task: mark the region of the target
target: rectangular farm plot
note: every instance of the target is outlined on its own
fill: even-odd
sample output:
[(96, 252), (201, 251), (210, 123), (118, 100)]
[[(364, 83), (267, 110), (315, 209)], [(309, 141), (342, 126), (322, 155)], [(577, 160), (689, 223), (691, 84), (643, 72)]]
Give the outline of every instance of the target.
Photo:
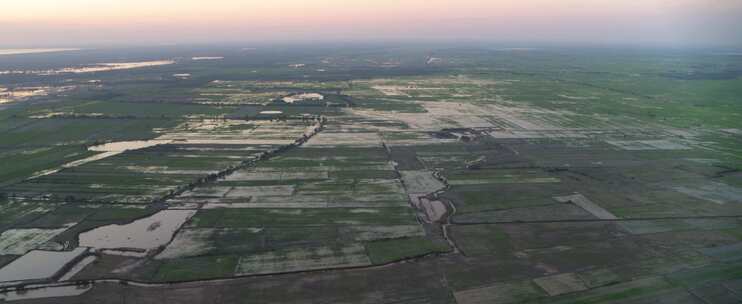
[(331, 207), (328, 199), (322, 196), (273, 196), (269, 197), (243, 197), (236, 199), (212, 199), (213, 201), (206, 202), (201, 209), (241, 208), (266, 209), (285, 209), (308, 208), (326, 208)]
[[(175, 259), (200, 256), (235, 255), (258, 254), (303, 245), (316, 247), (321, 246), (335, 246), (340, 243), (355, 243), (364, 236), (363, 232), (336, 226), (277, 226), (272, 227), (220, 228), (189, 228), (181, 229), (170, 244), (161, 253), (156, 256), (157, 260)], [(412, 233), (400, 228), (398, 234)], [(375, 234), (370, 237), (384, 236), (386, 234)]]
[(405, 192), (404, 186), (396, 179), (360, 179), (355, 181), (353, 188), (353, 195), (360, 196), (373, 195), (377, 195), (381, 194), (393, 196), (396, 195), (403, 195)]
[[(590, 193), (590, 197), (604, 204), (612, 213), (621, 218), (672, 217), (703, 216), (711, 216), (739, 214), (742, 209), (742, 205), (733, 203), (721, 203), (699, 198), (670, 189), (665, 188), (663, 184), (660, 189), (653, 189), (627, 194), (630, 200), (622, 199), (621, 193), (611, 192), (600, 192), (594, 191)], [(712, 192), (706, 192), (715, 196), (719, 193)], [(634, 203), (630, 205), (630, 202), (641, 202), (641, 204)]]
[(449, 184), (454, 185), (482, 185), (489, 184), (512, 183), (555, 183), (561, 181), (555, 177), (539, 177), (523, 179), (519, 178), (514, 178), (507, 176), (506, 177), (485, 179), (457, 179), (449, 180)]
[(454, 293), (457, 303), (462, 304), (499, 304), (516, 303), (545, 296), (546, 294), (530, 281), (518, 281), (516, 282), (506, 282), (493, 284), (488, 286), (460, 291)]
[(624, 150), (634, 151), (651, 150), (686, 150), (691, 149), (690, 147), (681, 143), (676, 142), (669, 140), (637, 140), (633, 141), (605, 141), (610, 144)]
[(320, 247), (314, 248), (308, 247), (283, 250), (241, 257), (235, 272), (237, 275), (258, 274), (290, 272), (304, 270), (368, 266), (371, 262), (366, 254), (365, 248), (359, 244), (353, 244), (338, 248), (326, 247)]
[(229, 277), (235, 275), (235, 269), (238, 265), (239, 257), (227, 255), (229, 256), (203, 256), (188, 258), (163, 260), (152, 278), (157, 281), (179, 281), (201, 279)]
[(556, 183), (561, 182), (559, 178), (551, 176), (540, 170), (512, 170), (505, 169), (501, 170), (479, 170), (457, 171), (445, 174), (450, 185), (469, 185), (492, 184), (529, 183)]
[(190, 227), (253, 227), (276, 226), (306, 226), (329, 225), (394, 225), (417, 224), (414, 213), (409, 207), (389, 208), (333, 208), (311, 209), (215, 209), (201, 210), (190, 220)]
[(728, 262), (730, 263), (717, 264), (713, 264), (702, 267), (683, 270), (669, 274), (668, 278), (672, 283), (687, 287), (695, 287), (714, 282), (721, 282), (731, 280), (738, 280), (742, 275), (742, 263), (738, 262)]
[(591, 270), (577, 273), (577, 276), (584, 282), (585, 286), (591, 289), (597, 287), (609, 285), (621, 282), (621, 276), (609, 268), (599, 268), (597, 269)]
[(421, 237), (415, 237), (411, 238), (403, 238), (380, 240), (366, 243), (368, 254), (374, 264), (380, 265), (409, 258), (419, 257), (431, 253), (441, 253), (450, 251), (449, 245), (443, 241), (434, 241)]
[(289, 196), (293, 194), (295, 190), (295, 186), (291, 185), (272, 185), (268, 186), (249, 186), (245, 187), (239, 186), (232, 187), (229, 191), (224, 194), (224, 198), (239, 198), (252, 197), (275, 196)]
[(354, 241), (368, 241), (382, 239), (395, 239), (409, 237), (425, 237), (425, 231), (421, 225), (395, 225), (371, 226), (351, 225), (353, 226), (344, 226), (339, 228), (341, 235), (352, 235)]
[[(658, 301), (652, 297), (663, 296), (672, 296), (673, 291), (677, 291), (677, 286), (660, 277), (649, 277), (612, 285), (572, 294), (565, 294), (551, 298), (549, 302), (562, 304), (573, 303), (604, 303), (609, 301), (620, 302), (636, 301), (640, 304), (642, 299), (654, 302)], [(683, 302), (671, 302), (674, 303), (685, 303)]]
[(550, 205), (555, 204), (552, 195), (561, 191), (560, 184), (552, 183), (554, 184), (511, 184), (469, 185), (453, 186), (444, 192), (442, 196), (452, 201), (456, 206), (457, 210), (457, 214), (463, 214), (483, 211), (487, 211)]
[(550, 295), (552, 296), (581, 291), (588, 289), (583, 282), (574, 273), (566, 273), (557, 275), (538, 278), (534, 279), (533, 282), (546, 291)]
[(692, 289), (691, 292), (695, 297), (702, 299), (704, 303), (738, 303), (742, 302), (742, 297), (735, 291), (733, 291), (723, 283), (717, 283), (715, 284), (709, 284)]
[(470, 222), (502, 223), (528, 221), (547, 221), (570, 220), (583, 220), (596, 218), (592, 214), (577, 206), (569, 204), (553, 204), (551, 205), (539, 206), (490, 211), (483, 211), (474, 213), (457, 215), (453, 218), (458, 222), (465, 223)]
[(262, 172), (240, 171), (233, 174), (224, 179), (226, 181), (289, 181), (312, 180), (321, 180), (328, 179), (328, 171), (320, 171), (298, 172), (291, 170), (287, 170), (285, 171), (274, 171)]
[(725, 262), (731, 262), (738, 261), (742, 260), (742, 243), (735, 244), (702, 249), (701, 252), (706, 255)]
[(451, 143), (456, 141), (456, 139), (440, 138), (431, 136), (430, 133), (424, 132), (395, 130), (393, 131), (388, 131), (381, 133), (384, 144), (390, 147), (402, 147), (406, 146), (413, 147), (419, 145)]
[(338, 146), (347, 147), (376, 147), (381, 146), (382, 141), (378, 133), (367, 133), (345, 132), (339, 133), (323, 132), (312, 138), (306, 145), (308, 147), (334, 147)]
[(699, 184), (678, 186), (671, 187), (672, 189), (679, 192), (695, 198), (710, 201), (718, 204), (735, 203), (742, 203), (742, 188), (740, 188), (717, 182), (703, 182)]
[(186, 198), (220, 198), (225, 196), (227, 192), (229, 192), (233, 187), (222, 187), (214, 186), (212, 187), (201, 187), (182, 193), (179, 197)]
[(561, 203), (571, 203), (576, 205), (600, 219), (614, 220), (618, 218), (614, 215), (588, 199), (584, 196), (580, 194), (573, 195), (556, 197), (554, 199)]
[(337, 196), (348, 195), (352, 196), (361, 201), (368, 200), (364, 198), (376, 196), (382, 197), (384, 196), (395, 197), (403, 196), (405, 192), (403, 186), (398, 179), (349, 179), (341, 180), (333, 179), (324, 181), (302, 183), (298, 188), (298, 194), (311, 195), (333, 195)]
[(630, 233), (639, 235), (644, 234), (650, 234), (674, 231), (681, 231), (690, 230), (694, 228), (684, 221), (668, 219), (669, 220), (636, 220), (626, 221), (619, 223), (621, 227)]

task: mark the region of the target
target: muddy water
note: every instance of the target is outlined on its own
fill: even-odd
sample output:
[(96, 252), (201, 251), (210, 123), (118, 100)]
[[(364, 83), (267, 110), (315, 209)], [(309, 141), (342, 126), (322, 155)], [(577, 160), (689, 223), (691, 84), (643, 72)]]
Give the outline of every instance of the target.
[(196, 211), (191, 210), (163, 210), (149, 217), (141, 219), (125, 225), (110, 225), (97, 228), (79, 235), (79, 245), (99, 249), (117, 249), (132, 254), (143, 256), (150, 251), (168, 243), (172, 238), (174, 234)]
[(8, 301), (25, 300), (46, 298), (55, 297), (62, 297), (77, 296), (86, 292), (92, 288), (92, 285), (87, 285), (85, 286), (62, 286), (48, 287), (19, 291), (11, 291), (4, 293), (0, 293), (0, 300)]
[(441, 201), (435, 200), (429, 200), (421, 197), (420, 201), (423, 208), (425, 212), (429, 222), (439, 222), (443, 217), (446, 214), (447, 210), (445, 206)]
[(35, 250), (31, 251), (7, 265), (0, 270), (0, 282), (6, 282), (30, 280), (40, 280), (53, 277), (67, 265), (89, 250), (86, 248), (78, 247), (72, 251), (62, 252)]

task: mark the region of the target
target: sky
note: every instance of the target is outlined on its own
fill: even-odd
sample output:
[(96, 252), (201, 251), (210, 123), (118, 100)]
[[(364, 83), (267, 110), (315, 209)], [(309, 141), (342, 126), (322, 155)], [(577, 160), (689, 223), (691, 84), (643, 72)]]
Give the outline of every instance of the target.
[(17, 47), (74, 47), (84, 45), (158, 44), (341, 41), (485, 41), (490, 42), (612, 44), (670, 46), (742, 46), (742, 0), (418, 0), (117, 0), (0, 0), (0, 48)]

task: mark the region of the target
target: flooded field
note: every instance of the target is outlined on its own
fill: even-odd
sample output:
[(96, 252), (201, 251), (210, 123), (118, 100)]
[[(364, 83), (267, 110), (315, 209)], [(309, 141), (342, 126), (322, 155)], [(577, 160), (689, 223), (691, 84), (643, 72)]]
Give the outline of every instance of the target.
[(59, 298), (79, 296), (92, 289), (92, 285), (87, 285), (83, 286), (67, 286), (47, 287), (43, 287), (29, 290), (0, 292), (0, 299), (10, 302), (14, 301), (53, 298)]
[(0, 284), (19, 281), (41, 281), (49, 279), (62, 274), (63, 269), (80, 258), (84, 254), (88, 251), (88, 248), (79, 247), (68, 252), (32, 250), (0, 269)]
[(146, 255), (148, 251), (156, 249), (160, 246), (167, 244), (173, 237), (174, 233), (196, 212), (188, 210), (163, 210), (149, 217), (137, 220), (131, 223), (123, 225), (112, 225), (100, 227), (80, 234), (79, 239), (80, 246), (90, 247), (97, 250), (108, 249), (112, 250), (111, 253), (122, 252), (131, 253), (137, 255)]

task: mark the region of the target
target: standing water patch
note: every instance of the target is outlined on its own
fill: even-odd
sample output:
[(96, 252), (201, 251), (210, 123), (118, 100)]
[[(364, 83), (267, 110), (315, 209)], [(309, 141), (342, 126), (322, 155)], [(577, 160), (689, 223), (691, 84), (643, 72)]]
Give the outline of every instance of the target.
[(125, 225), (109, 225), (97, 228), (83, 233), (79, 235), (79, 242), (80, 246), (90, 247), (101, 250), (105, 249), (113, 253), (140, 256), (144, 256), (150, 251), (166, 244), (172, 239), (175, 232), (196, 212), (192, 210), (163, 210), (149, 217), (141, 219)]

